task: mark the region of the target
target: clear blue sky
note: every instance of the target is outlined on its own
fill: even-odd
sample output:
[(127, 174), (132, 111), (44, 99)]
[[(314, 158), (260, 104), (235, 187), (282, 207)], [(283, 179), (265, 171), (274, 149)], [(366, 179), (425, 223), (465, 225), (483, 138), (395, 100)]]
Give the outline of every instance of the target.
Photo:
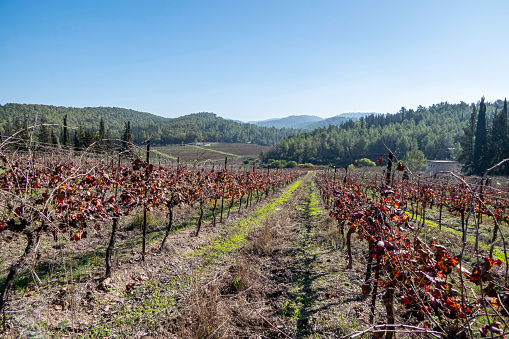
[(107, 1), (16, 1), (0, 0), (0, 103), (32, 103), (79, 107), (90, 106), (109, 106), (129, 108), (168, 117), (174, 117), (201, 111), (213, 112), (223, 117), (247, 121), (301, 114), (329, 117), (345, 112), (396, 112), (402, 107), (415, 108), (445, 101), (471, 103), (484, 95), (489, 102), (509, 95), (509, 4), (508, 0), (492, 1), (408, 1), (322, 1), (318, 0), (224, 1)]

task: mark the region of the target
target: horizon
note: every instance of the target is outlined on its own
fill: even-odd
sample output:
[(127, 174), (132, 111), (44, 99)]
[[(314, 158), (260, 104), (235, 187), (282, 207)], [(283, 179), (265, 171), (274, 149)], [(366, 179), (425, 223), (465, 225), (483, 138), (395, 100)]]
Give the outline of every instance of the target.
[(305, 1), (244, 3), (193, 1), (183, 3), (154, 0), (142, 3), (120, 1), (75, 3), (56, 1), (49, 4), (32, 1), (21, 3), (0, 2), (4, 18), (0, 23), (1, 64), (6, 65), (0, 83), (0, 102), (38, 104), (71, 107), (120, 107), (172, 118), (199, 112), (213, 112), (223, 118), (248, 122), (303, 115), (317, 116), (326, 119), (343, 113), (360, 112), (395, 113), (402, 107), (409, 109), (441, 103), (478, 102), (483, 95), (491, 102), (507, 96), (509, 87), (503, 75), (509, 46), (504, 43), (507, 30), (504, 23), (509, 14), (509, 7), (501, 0), (481, 4), (471, 1), (410, 3), (403, 1), (384, 3), (366, 1), (355, 3), (326, 0), (309, 3)]
[[(59, 107), (74, 108), (82, 109), (83, 108), (98, 108), (102, 107), (107, 108), (117, 108), (131, 110), (147, 114), (151, 114), (160, 117), (172, 119), (194, 114), (205, 113), (210, 113), (222, 118), (230, 120), (239, 121), (243, 123), (253, 123), (268, 122), (272, 120), (278, 120), (293, 117), (307, 116), (320, 118), (324, 120), (340, 116), (344, 114), (379, 114), (383, 115), (390, 114), (395, 114), (399, 112), (342, 112), (331, 116), (325, 117), (317, 115), (307, 114), (294, 114), (273, 118), (269, 118), (261, 120), (254, 120), (246, 121), (235, 118), (231, 118), (223, 116), (219, 113), (215, 112), (206, 112), (208, 111), (186, 113), (181, 115), (171, 117), (167, 117), (150, 112), (138, 110), (126, 107), (102, 106), (64, 106), (47, 104), (27, 103), (21, 103), (8, 102), (4, 103), (0, 103), (0, 107), (9, 104), (34, 105), (43, 105)], [(411, 109), (415, 111), (419, 106), (423, 106), (427, 109), (432, 106), (444, 103), (455, 105), (463, 102), (469, 105), (474, 104), (479, 105), (480, 99), (475, 102), (470, 103), (463, 101), (453, 103), (446, 101), (432, 104), (428, 106), (418, 105), (417, 107), (403, 107), (408, 110)], [(491, 100), (485, 100), (485, 104), (493, 104), (498, 101), (503, 101), (507, 98), (501, 99)]]

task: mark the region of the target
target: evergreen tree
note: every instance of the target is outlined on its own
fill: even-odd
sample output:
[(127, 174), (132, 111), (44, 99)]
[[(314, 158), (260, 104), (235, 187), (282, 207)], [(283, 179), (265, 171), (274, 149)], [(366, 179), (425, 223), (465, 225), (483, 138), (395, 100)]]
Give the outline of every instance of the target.
[(41, 147), (43, 147), (50, 142), (50, 134), (48, 128), (45, 124), (46, 124), (46, 120), (44, 116), (42, 116), (41, 119), (41, 125), (39, 131), (39, 141), (41, 145)]
[(83, 128), (81, 123), (80, 123), (78, 128), (75, 133), (74, 146), (76, 151), (80, 151), (83, 147), (84, 146), (83, 142), (84, 134)]
[(112, 139), (111, 133), (110, 129), (107, 129), (106, 132), (105, 136), (106, 140), (105, 144), (106, 146), (106, 150), (107, 152), (111, 152), (114, 150), (115, 146), (115, 144), (113, 140)]
[(58, 146), (58, 140), (52, 128), (50, 136), (50, 142), (51, 144), (56, 146), (57, 144)]
[[(491, 126), (491, 130), (489, 144), (490, 156), (489, 167), (494, 165), (505, 158), (506, 154), (508, 138), (508, 120), (506, 110), (506, 103), (504, 103), (504, 109), (499, 112), (496, 112)], [(501, 173), (501, 169), (497, 169), (497, 172)]]
[(128, 145), (132, 142), (132, 138), (130, 126), (130, 121), (128, 121), (125, 125), (124, 133), (122, 139), (122, 143), (121, 150), (124, 151), (130, 149), (130, 145)]
[(475, 138), (473, 160), (473, 174), (480, 174), (484, 172), (487, 168), (489, 164), (489, 159), (487, 153), (487, 135), (486, 112), (486, 106), (484, 102), (484, 97), (482, 97), (480, 104), (479, 110), (479, 114), (477, 122), (477, 127), (475, 133)]
[(476, 119), (477, 113), (475, 104), (472, 104), (472, 111), (469, 122), (467, 120), (467, 126), (463, 129), (464, 133), (461, 137), (459, 141), (462, 148), (462, 152), (459, 158), (459, 162), (463, 164), (463, 171), (470, 172), (473, 170), (474, 154), (474, 142)]
[(70, 142), (69, 133), (67, 125), (67, 113), (64, 117), (62, 130), (61, 133), (61, 137), (62, 141), (61, 143), (63, 147), (67, 147), (68, 146)]
[(100, 122), (98, 134), (98, 145), (97, 149), (101, 152), (105, 151), (105, 144), (106, 146), (104, 139), (106, 139), (106, 134), (104, 122), (102, 118), (101, 117)]

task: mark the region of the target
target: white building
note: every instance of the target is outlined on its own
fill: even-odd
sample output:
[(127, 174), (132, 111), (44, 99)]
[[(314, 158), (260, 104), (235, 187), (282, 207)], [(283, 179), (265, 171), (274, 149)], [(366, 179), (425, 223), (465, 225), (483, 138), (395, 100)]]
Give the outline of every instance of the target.
[(428, 172), (435, 173), (443, 171), (459, 172), (460, 168), (460, 164), (456, 161), (448, 160), (427, 160), (426, 167), (426, 171)]

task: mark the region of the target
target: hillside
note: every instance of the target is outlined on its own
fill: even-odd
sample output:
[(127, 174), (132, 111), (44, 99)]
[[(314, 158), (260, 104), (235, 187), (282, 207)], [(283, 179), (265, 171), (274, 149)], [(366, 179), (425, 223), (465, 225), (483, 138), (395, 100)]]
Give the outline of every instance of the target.
[[(91, 107), (79, 108), (43, 105), (9, 103), (0, 106), (0, 129), (3, 135), (9, 135), (23, 127), (25, 116), (27, 125), (31, 125), (35, 120), (37, 114), (39, 121), (43, 120), (48, 123), (62, 124), (64, 118), (67, 114), (67, 124), (71, 127), (70, 142), (74, 142), (74, 132), (71, 128), (80, 126), (85, 130), (98, 131), (101, 119), (104, 121), (105, 128), (112, 138), (121, 138), (124, 132), (126, 122), (130, 121), (133, 142), (138, 144), (144, 142), (149, 136), (154, 144), (177, 144), (193, 142), (206, 142), (253, 143), (264, 145), (275, 145), (277, 141), (298, 131), (286, 128), (260, 127), (254, 125), (221, 118), (212, 113), (195, 113), (172, 119), (158, 116), (148, 113), (121, 108), (103, 107)], [(56, 136), (60, 136), (60, 128), (54, 127), (53, 131)]]
[[(402, 159), (410, 150), (417, 149), (422, 151), (427, 159), (443, 159), (460, 156), (463, 150), (461, 141), (464, 135), (464, 129), (471, 116), (473, 107), (463, 102), (459, 104), (451, 104), (446, 102), (431, 106), (427, 108), (420, 106), (415, 110), (407, 110), (403, 108), (396, 114), (382, 115), (371, 115), (358, 120), (345, 122), (340, 127), (332, 125), (296, 135), (292, 135), (278, 143), (277, 147), (271, 151), (262, 154), (261, 158), (265, 161), (282, 159), (299, 163), (330, 164), (341, 166), (349, 165), (362, 158), (367, 158), (375, 162), (383, 154), (389, 153), (386, 146), (393, 151), (398, 159)], [(486, 118), (490, 125), (496, 110), (501, 111), (504, 103), (498, 99), (495, 103), (487, 103)]]

